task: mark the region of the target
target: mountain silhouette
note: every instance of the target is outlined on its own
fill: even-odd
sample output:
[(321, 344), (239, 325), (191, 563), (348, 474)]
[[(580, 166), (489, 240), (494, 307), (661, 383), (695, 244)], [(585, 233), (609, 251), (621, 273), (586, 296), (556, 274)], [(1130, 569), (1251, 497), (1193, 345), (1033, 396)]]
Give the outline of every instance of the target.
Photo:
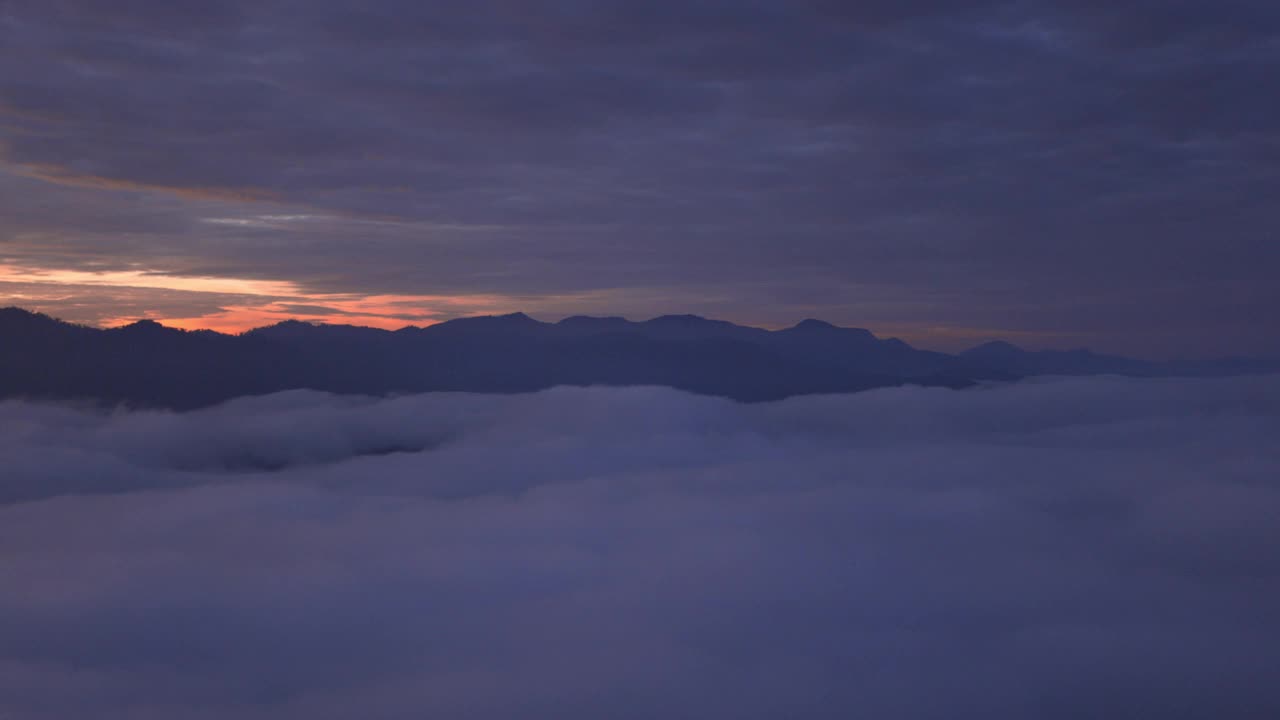
[(1111, 374), (1142, 376), (1166, 374), (1169, 369), (1158, 364), (1112, 355), (1098, 354), (1086, 349), (1063, 351), (1028, 351), (1004, 341), (993, 341), (960, 353), (960, 358), (970, 366), (999, 368), (1008, 372), (1021, 375), (1078, 375)]
[(1279, 369), (1280, 364), (1240, 359), (1175, 367), (1080, 351), (1027, 351), (1006, 343), (990, 343), (956, 355), (917, 349), (898, 339), (882, 339), (865, 329), (839, 327), (813, 318), (777, 332), (689, 315), (668, 315), (637, 323), (620, 317), (575, 316), (550, 324), (521, 313), (464, 318), (429, 326), (389, 331), (374, 328), (287, 321), (235, 335), (172, 329), (148, 319), (110, 330), (72, 324), (18, 308), (0, 308), (0, 398), (64, 399), (183, 409), (205, 406), (235, 397), (299, 388), (374, 395), (444, 391), (503, 393), (534, 391), (560, 385), (658, 385), (743, 401), (768, 401), (802, 394), (851, 392), (907, 384), (961, 388), (986, 380), (1011, 380), (1030, 375), (1114, 373), (1136, 375), (1232, 373)]

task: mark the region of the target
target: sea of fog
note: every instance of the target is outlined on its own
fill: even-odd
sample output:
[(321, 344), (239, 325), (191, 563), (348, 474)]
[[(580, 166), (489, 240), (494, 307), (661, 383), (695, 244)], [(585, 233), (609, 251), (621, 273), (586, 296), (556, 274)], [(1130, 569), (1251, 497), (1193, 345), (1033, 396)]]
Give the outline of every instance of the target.
[(961, 391), (907, 388), (746, 405), (659, 388), (567, 388), (516, 396), (444, 394), (375, 399), (290, 391), (186, 414), (14, 403), (0, 403), (0, 718), (109, 720), (431, 718), (1276, 718), (1280, 708), (1280, 377), (1139, 380), (1104, 377), (1042, 380)]

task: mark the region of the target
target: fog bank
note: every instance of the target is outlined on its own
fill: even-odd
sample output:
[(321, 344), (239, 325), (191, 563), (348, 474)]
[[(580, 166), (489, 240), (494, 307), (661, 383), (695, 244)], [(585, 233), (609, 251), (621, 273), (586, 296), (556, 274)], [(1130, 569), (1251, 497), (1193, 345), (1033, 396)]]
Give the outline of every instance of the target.
[(373, 400), (300, 391), (240, 400), (192, 413), (103, 412), (6, 402), (0, 412), (0, 718), (632, 718), (1275, 717), (1280, 711), (1280, 614), (1280, 377), (1143, 380), (1101, 377), (1045, 380), (964, 391), (910, 387), (746, 405), (657, 388), (561, 389), (519, 396), (425, 395)]

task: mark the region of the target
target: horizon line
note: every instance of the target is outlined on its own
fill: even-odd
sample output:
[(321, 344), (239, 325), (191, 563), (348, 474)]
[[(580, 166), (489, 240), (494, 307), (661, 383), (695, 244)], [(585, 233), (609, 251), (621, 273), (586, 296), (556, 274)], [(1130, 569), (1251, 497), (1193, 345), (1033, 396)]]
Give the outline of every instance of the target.
[(773, 333), (799, 328), (807, 324), (839, 330), (866, 332), (879, 341), (899, 341), (917, 350), (952, 355), (991, 345), (1007, 345), (1024, 352), (1086, 352), (1117, 357), (1130, 357), (1106, 353), (1099, 353), (1086, 346), (1067, 349), (1031, 349), (1004, 339), (998, 338), (979, 342), (960, 351), (950, 352), (919, 347), (895, 335), (881, 335), (867, 327), (838, 325), (818, 318), (806, 317), (790, 325), (775, 327), (745, 324), (691, 313), (668, 313), (641, 320), (634, 320), (623, 315), (598, 315), (572, 314), (553, 321), (541, 320), (523, 311), (492, 314), (461, 315), (423, 324), (406, 324), (395, 329), (352, 323), (338, 323), (307, 319), (296, 316), (284, 318), (276, 322), (231, 333), (209, 327), (187, 327), (165, 323), (163, 318), (142, 317), (114, 324), (94, 324), (72, 321), (38, 310), (33, 310), (16, 305), (0, 306), (0, 312), (16, 310), (27, 314), (41, 316), (59, 323), (99, 331), (118, 330), (138, 325), (155, 324), (170, 330), (186, 333), (211, 333), (228, 337), (242, 337), (258, 331), (292, 323), (303, 324), (314, 327), (343, 327), (390, 333), (412, 330), (421, 330), (458, 321), (490, 319), (521, 318), (540, 325), (556, 326), (573, 319), (608, 320), (619, 320), (632, 325), (641, 325), (668, 318), (681, 318)]

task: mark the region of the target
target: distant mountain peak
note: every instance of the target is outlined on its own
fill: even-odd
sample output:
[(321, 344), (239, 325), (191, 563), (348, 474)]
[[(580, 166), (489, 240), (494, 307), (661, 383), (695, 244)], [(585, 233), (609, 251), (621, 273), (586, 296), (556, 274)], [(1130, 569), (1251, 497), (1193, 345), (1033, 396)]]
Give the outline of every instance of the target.
[(455, 318), (439, 323), (435, 327), (454, 324), (467, 324), (482, 323), (487, 325), (498, 324), (542, 324), (521, 311), (506, 314), (494, 315), (477, 315)]
[(11, 322), (42, 322), (57, 323), (61, 321), (44, 314), (28, 310), (14, 306), (0, 308), (0, 320)]
[(84, 329), (77, 326), (41, 313), (30, 311), (22, 308), (12, 307), (0, 308), (0, 329), (7, 335), (14, 337), (35, 333), (41, 334), (57, 332), (61, 329), (70, 328)]
[(144, 318), (118, 328), (119, 330), (132, 333), (149, 333), (154, 334), (168, 332), (181, 332), (172, 328), (166, 327), (157, 321), (152, 319)]
[(718, 323), (724, 321), (711, 321), (704, 317), (693, 314), (669, 314), (653, 318), (646, 322), (651, 324), (674, 325), (694, 325), (714, 322)]
[(869, 344), (879, 341), (872, 332), (863, 328), (851, 328), (841, 327), (825, 321), (810, 318), (805, 319), (782, 332), (809, 338), (813, 340), (839, 339), (846, 342), (852, 340)]
[(548, 323), (543, 323), (521, 312), (499, 315), (481, 315), (456, 318), (428, 326), (422, 331), (430, 335), (444, 335), (482, 333), (494, 331), (518, 332), (531, 331), (550, 326)]
[(318, 328), (316, 324), (295, 319), (287, 319), (268, 326), (253, 329), (243, 333), (246, 335), (273, 338), (292, 338), (304, 336)]
[(812, 318), (808, 318), (801, 321), (792, 327), (793, 330), (812, 331), (821, 331), (834, 330), (839, 329), (834, 324), (824, 321)]
[(996, 340), (981, 344), (963, 352), (962, 355), (980, 355), (987, 356), (1020, 354), (1026, 352), (1023, 348), (1006, 341), (1000, 340)]

